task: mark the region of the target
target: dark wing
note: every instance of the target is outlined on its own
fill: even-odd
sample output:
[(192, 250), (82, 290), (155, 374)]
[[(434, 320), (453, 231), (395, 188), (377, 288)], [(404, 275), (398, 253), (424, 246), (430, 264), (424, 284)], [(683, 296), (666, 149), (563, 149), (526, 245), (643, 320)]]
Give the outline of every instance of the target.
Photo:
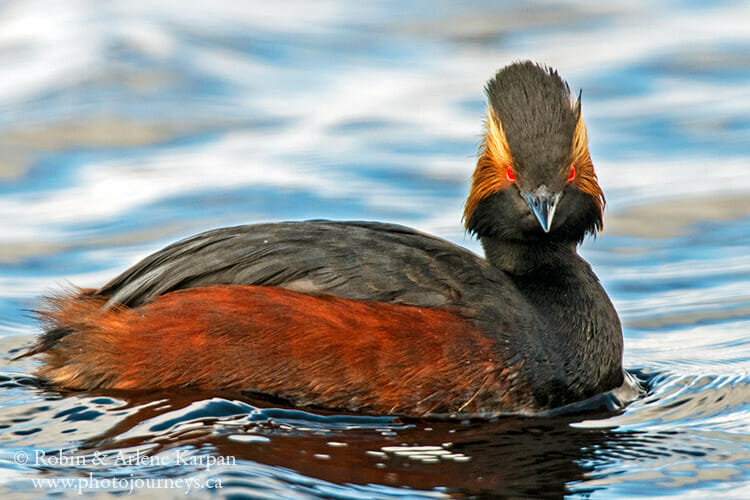
[(375, 223), (309, 221), (238, 226), (204, 232), (171, 245), (149, 256), (101, 288), (97, 293), (108, 296), (108, 305), (121, 304), (134, 307), (171, 290), (220, 284), (276, 286), (310, 294), (331, 294), (345, 298), (429, 307), (461, 308), (462, 304), (475, 308), (486, 300), (488, 288), (498, 288), (498, 294), (507, 296), (511, 284), (505, 275), (474, 254), (449, 242), (402, 226)]

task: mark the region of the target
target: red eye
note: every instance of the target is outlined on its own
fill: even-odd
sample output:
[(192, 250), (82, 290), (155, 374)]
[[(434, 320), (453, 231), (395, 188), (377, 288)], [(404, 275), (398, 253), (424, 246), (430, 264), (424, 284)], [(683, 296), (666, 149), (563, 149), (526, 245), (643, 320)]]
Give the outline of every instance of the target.
[(571, 166), (570, 172), (567, 181), (568, 183), (574, 180), (576, 175), (576, 166), (574, 162)]
[(513, 183), (516, 181), (515, 176), (510, 166), (511, 165), (506, 165), (506, 176), (507, 180), (511, 183)]

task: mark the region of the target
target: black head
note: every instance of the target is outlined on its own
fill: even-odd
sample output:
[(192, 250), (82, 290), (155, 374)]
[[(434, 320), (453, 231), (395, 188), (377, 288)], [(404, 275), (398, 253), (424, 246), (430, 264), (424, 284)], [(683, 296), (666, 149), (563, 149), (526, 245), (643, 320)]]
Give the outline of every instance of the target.
[(603, 194), (597, 182), (589, 154), (585, 127), (581, 115), (580, 99), (573, 99), (568, 86), (554, 70), (528, 62), (521, 62), (504, 67), (487, 83), (488, 111), (485, 135), (464, 216), (467, 229), (480, 237), (489, 236), (518, 241), (547, 241), (580, 242), (586, 233), (595, 232), (602, 227)]

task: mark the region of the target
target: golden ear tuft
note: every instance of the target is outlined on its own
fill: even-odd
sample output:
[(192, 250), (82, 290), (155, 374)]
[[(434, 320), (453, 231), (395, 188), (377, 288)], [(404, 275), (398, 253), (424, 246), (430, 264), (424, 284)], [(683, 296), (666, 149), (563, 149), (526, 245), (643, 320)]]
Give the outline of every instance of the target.
[(464, 225), (468, 228), (469, 222), (478, 205), (482, 200), (507, 187), (509, 182), (506, 176), (506, 169), (513, 163), (508, 144), (500, 121), (488, 105), (484, 136), (479, 148), (479, 156), (476, 168), (473, 174), (470, 193), (465, 206), (463, 217)]
[(588, 146), (587, 130), (579, 106), (578, 119), (573, 139), (572, 152), (572, 160), (575, 164), (577, 169), (575, 184), (578, 190), (591, 196), (599, 210), (600, 218), (599, 230), (603, 230), (603, 210), (606, 204), (606, 200), (602, 190), (598, 183), (598, 179), (593, 167)]

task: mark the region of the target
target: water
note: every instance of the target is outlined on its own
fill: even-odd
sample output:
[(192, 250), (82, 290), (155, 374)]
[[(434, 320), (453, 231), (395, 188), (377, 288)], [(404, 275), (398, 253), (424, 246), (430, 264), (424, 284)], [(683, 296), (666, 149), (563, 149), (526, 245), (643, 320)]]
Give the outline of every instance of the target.
[(60, 393), (43, 389), (33, 375), (37, 360), (9, 361), (10, 353), (0, 356), (0, 493), (6, 499), (130, 493), (135, 498), (202, 496), (269, 498), (438, 498), (476, 495), (591, 498), (750, 497), (750, 343), (746, 339), (750, 326), (750, 53), (749, 4), (731, 2), (503, 2), (378, 2), (356, 7), (349, 2), (123, 2), (39, 1), (0, 3), (0, 353), (28, 347), (39, 327), (25, 311), (38, 305), (40, 296), (70, 284), (95, 287), (167, 242), (213, 227), (250, 222), (313, 218), (387, 220), (414, 226), (478, 251), (459, 224), (483, 116), (482, 85), (496, 68), (527, 57), (556, 66), (576, 90), (581, 87), (593, 158), (608, 200), (604, 234), (582, 248), (620, 311), (625, 331), (625, 363), (647, 392), (623, 410), (541, 418), (505, 418), (490, 422), (412, 421), (294, 411), (228, 394)]

